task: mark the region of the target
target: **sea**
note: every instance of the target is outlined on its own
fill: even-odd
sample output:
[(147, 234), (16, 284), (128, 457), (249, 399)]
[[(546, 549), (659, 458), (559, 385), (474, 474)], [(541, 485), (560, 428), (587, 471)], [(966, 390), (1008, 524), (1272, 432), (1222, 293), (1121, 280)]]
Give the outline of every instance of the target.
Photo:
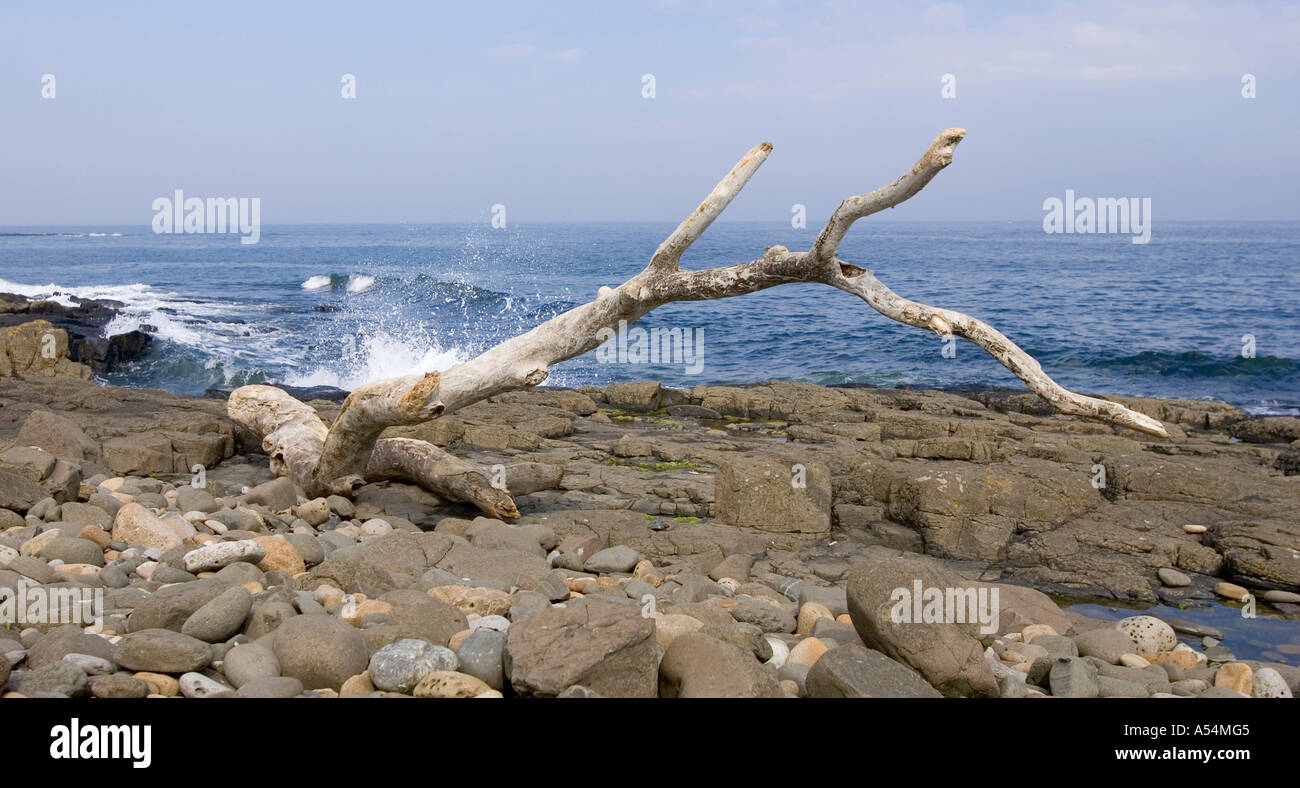
[[(75, 298), (111, 299), (123, 304), (106, 333), (145, 329), (157, 338), (145, 357), (109, 370), (102, 382), (192, 394), (257, 382), (350, 389), (371, 380), (450, 367), (595, 297), (600, 286), (616, 286), (641, 270), (674, 222), (512, 225), (498, 230), (486, 224), (291, 225), (262, 227), (258, 244), (241, 244), (238, 235), (158, 234), (145, 227), (0, 227), (0, 291), (73, 303)], [(1057, 382), (1082, 393), (1222, 400), (1259, 415), (1300, 415), (1300, 223), (1158, 222), (1148, 244), (1133, 244), (1127, 235), (1049, 235), (1038, 222), (885, 222), (859, 221), (839, 249), (843, 260), (868, 268), (903, 297), (968, 313), (992, 324), (1037, 358)], [(691, 355), (646, 363), (628, 354), (592, 352), (554, 367), (543, 385), (566, 386), (655, 379), (673, 387), (786, 379), (825, 384), (961, 388), (1023, 384), (977, 347), (889, 321), (856, 298), (819, 284), (792, 284), (726, 300), (665, 305), (629, 328), (627, 347), (635, 347), (634, 328), (675, 330), (690, 338)], [(688, 250), (683, 268), (726, 266), (758, 258), (769, 245), (808, 249), (817, 231), (778, 223), (719, 222)], [(1296, 627), (1290, 620), (1246, 621), (1230, 606), (1192, 610), (1151, 609), (1219, 626), (1238, 656), (1295, 663)], [(1116, 619), (1139, 611), (1091, 604), (1088, 614)]]
[[(252, 245), (231, 234), (155, 234), (150, 227), (0, 227), (0, 291), (73, 303), (73, 297), (111, 299), (124, 304), (108, 333), (145, 329), (158, 339), (146, 357), (107, 372), (104, 382), (193, 394), (255, 382), (347, 388), (384, 377), (448, 368), (595, 296), (601, 286), (616, 286), (641, 270), (674, 222), (511, 224), (502, 229), (483, 224), (268, 225)], [(1055, 380), (1077, 392), (1219, 400), (1259, 414), (1300, 415), (1300, 222), (1163, 222), (1155, 225), (1149, 244), (1134, 244), (1130, 235), (1047, 235), (1039, 222), (891, 222), (859, 221), (839, 249), (842, 259), (867, 268), (904, 297), (970, 314), (992, 324), (1037, 358)], [(645, 359), (592, 352), (554, 367), (545, 385), (569, 386), (652, 379), (675, 386), (784, 380), (911, 387), (1022, 386), (1014, 376), (975, 346), (889, 321), (856, 298), (822, 285), (792, 284), (726, 300), (665, 305), (636, 324), (646, 329), (685, 330), (700, 358)], [(806, 250), (818, 230), (781, 223), (718, 222), (686, 253), (683, 268), (706, 268), (750, 261), (774, 244)]]

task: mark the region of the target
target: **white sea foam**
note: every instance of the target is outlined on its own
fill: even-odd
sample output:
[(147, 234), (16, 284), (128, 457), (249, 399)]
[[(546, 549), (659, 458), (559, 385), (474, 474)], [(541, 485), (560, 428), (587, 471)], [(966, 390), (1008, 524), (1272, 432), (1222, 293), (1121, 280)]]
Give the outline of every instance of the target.
[(245, 330), (241, 325), (224, 322), (221, 318), (237, 308), (235, 304), (193, 300), (175, 293), (156, 290), (142, 283), (120, 285), (68, 287), (56, 284), (26, 285), (0, 279), (0, 292), (12, 292), (29, 298), (50, 300), (68, 306), (76, 305), (74, 298), (111, 300), (125, 304), (102, 330), (107, 337), (147, 327), (160, 338), (202, 349), (210, 349), (216, 334), (237, 336)]
[(0, 292), (9, 292), (24, 296), (30, 299), (41, 299), (53, 301), (68, 306), (74, 306), (76, 303), (71, 296), (75, 296), (85, 299), (102, 299), (115, 300), (129, 303), (151, 292), (151, 287), (140, 283), (124, 285), (90, 286), (72, 288), (52, 283), (44, 285), (27, 285), (0, 279)]
[(350, 276), (346, 290), (350, 293), (358, 293), (367, 290), (373, 286), (375, 282), (375, 277), (366, 275), (354, 274)]
[(309, 278), (300, 284), (300, 288), (308, 290), (314, 290), (328, 288), (331, 283), (331, 277), (327, 275), (317, 275)]
[[(106, 336), (140, 329), (190, 351), (190, 356), (206, 370), (217, 370), (213, 380), (238, 381), (253, 370), (265, 374), (272, 380), (298, 386), (326, 385), (351, 390), (367, 382), (405, 375), (443, 370), (468, 360), (470, 354), (432, 338), (417, 327), (400, 324), (390, 328), (373, 328), (354, 343), (355, 350), (306, 360), (303, 347), (322, 337), (315, 326), (295, 333), (268, 319), (267, 306), (256, 302), (241, 303), (222, 299), (201, 299), (140, 284), (67, 287), (59, 284), (25, 285), (0, 279), (0, 291), (76, 305), (74, 298), (108, 299), (124, 304), (104, 328)], [(352, 331), (348, 323), (333, 325), (334, 318), (322, 317), (320, 325), (327, 331)], [(177, 349), (168, 353), (170, 359), (182, 358)]]
[(1244, 411), (1252, 416), (1266, 417), (1271, 416), (1289, 416), (1293, 417), (1300, 416), (1300, 407), (1287, 405), (1276, 400), (1271, 400), (1253, 404), (1249, 404), (1241, 406)]
[(294, 386), (313, 386), (324, 385), (350, 390), (366, 383), (393, 377), (436, 371), (441, 372), (467, 359), (458, 349), (444, 349), (431, 342), (406, 340), (384, 333), (376, 333), (365, 338), (354, 357), (339, 360), (301, 372), (288, 374), (282, 382)]

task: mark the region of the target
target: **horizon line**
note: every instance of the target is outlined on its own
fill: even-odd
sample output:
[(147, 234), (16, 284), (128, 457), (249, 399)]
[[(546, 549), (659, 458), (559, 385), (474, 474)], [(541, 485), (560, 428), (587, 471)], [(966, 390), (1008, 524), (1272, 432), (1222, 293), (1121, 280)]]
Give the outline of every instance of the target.
[[(264, 228), (288, 227), (369, 226), (426, 226), (490, 224), (490, 219), (456, 220), (411, 221), (399, 220), (375, 221), (293, 221), (259, 224)], [(679, 223), (681, 219), (605, 219), (599, 220), (547, 219), (543, 220), (512, 220), (509, 225), (551, 225), (574, 224), (584, 225), (668, 224)], [(178, 233), (154, 233), (149, 222), (139, 223), (68, 223), (0, 224), (0, 230), (39, 228), (141, 228), (147, 230), (148, 234), (169, 235)], [(980, 224), (995, 223), (1018, 224), (1041, 224), (1041, 219), (880, 219), (870, 224)], [(1300, 224), (1300, 219), (1291, 218), (1244, 219), (1228, 218), (1200, 218), (1161, 219), (1160, 223), (1180, 224), (1195, 223), (1228, 223), (1257, 224), (1261, 223)], [(766, 224), (788, 225), (788, 220), (762, 219), (718, 219), (713, 225)], [(812, 232), (819, 228), (810, 224), (810, 227), (792, 229)], [(191, 233), (198, 235), (219, 235), (231, 233)]]

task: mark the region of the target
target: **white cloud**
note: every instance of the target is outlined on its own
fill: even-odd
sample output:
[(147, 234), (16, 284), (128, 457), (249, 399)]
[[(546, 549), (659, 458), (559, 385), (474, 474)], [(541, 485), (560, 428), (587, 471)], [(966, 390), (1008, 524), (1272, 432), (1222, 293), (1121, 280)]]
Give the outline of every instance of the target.
[[(1294, 41), (1300, 40), (1300, 7), (1273, 4), (1174, 2), (1145, 7), (1120, 0), (1097, 0), (1084, 6), (1049, 5), (1023, 13), (996, 12), (979, 6), (940, 2), (924, 6), (863, 6), (842, 0), (827, 4), (818, 14), (784, 13), (780, 31), (767, 36), (745, 24), (731, 45), (739, 55), (755, 60), (746, 77), (704, 78), (689, 88), (689, 100), (725, 102), (762, 94), (771, 102), (836, 101), (868, 90), (917, 84), (926, 74), (954, 73), (963, 85), (1017, 82), (1139, 82), (1151, 84), (1196, 80), (1226, 80), (1234, 85), (1241, 72), (1293, 74), (1296, 62)], [(737, 20), (753, 14), (741, 6), (734, 11)]]

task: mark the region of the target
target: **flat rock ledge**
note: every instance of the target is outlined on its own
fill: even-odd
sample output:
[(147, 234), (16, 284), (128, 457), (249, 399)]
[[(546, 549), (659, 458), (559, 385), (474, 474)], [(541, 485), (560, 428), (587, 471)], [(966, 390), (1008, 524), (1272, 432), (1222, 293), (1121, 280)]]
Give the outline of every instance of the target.
[[(1011, 391), (948, 392), (824, 387), (790, 383), (671, 390), (652, 382), (504, 394), (431, 423), (389, 432), (431, 441), (475, 462), (503, 466), (523, 517), (506, 524), (402, 482), (366, 485), (354, 498), (308, 499), (286, 479), (274, 479), (257, 447), (225, 418), (223, 401), (94, 385), (76, 374), (0, 377), (0, 584), (13, 625), (0, 632), (2, 697), (351, 697), (941, 697), (1292, 697), (1300, 683), (1296, 639), (1275, 644), (1271, 661), (1236, 660), (1222, 634), (1181, 620), (1136, 614), (1115, 623), (1086, 618), (1054, 602), (1067, 597), (1130, 603), (1257, 605), (1270, 616), (1300, 618), (1300, 482), (1295, 465), (1300, 419), (1256, 419), (1221, 403), (1124, 399), (1172, 428), (1168, 441), (1048, 413), (1035, 398)], [(74, 599), (55, 616), (32, 605)], [(328, 422), (339, 403), (311, 400)]]

